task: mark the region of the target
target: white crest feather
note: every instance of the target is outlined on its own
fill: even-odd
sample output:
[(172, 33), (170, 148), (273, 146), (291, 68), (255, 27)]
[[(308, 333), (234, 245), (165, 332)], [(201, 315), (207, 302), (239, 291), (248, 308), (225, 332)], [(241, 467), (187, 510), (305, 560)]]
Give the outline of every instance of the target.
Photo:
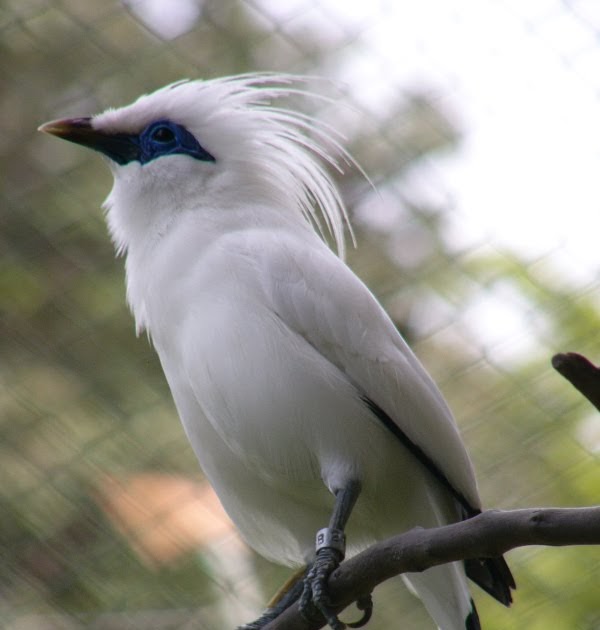
[(203, 81), (179, 81), (148, 95), (144, 95), (131, 105), (117, 110), (109, 110), (95, 117), (93, 126), (107, 131), (138, 132), (159, 117), (168, 118), (186, 126), (202, 143), (207, 134), (216, 136), (209, 150), (219, 159), (218, 146), (229, 146), (237, 161), (244, 162), (283, 196), (294, 200), (296, 206), (324, 237), (326, 231), (332, 235), (339, 255), (343, 258), (345, 251), (344, 227), (348, 227), (353, 243), (354, 238), (344, 203), (325, 164), (342, 173), (341, 161), (362, 170), (340, 143), (340, 135), (328, 125), (311, 116), (287, 107), (274, 105), (274, 101), (293, 96), (329, 101), (326, 97), (297, 86), (313, 81), (310, 77), (268, 73), (251, 73)]

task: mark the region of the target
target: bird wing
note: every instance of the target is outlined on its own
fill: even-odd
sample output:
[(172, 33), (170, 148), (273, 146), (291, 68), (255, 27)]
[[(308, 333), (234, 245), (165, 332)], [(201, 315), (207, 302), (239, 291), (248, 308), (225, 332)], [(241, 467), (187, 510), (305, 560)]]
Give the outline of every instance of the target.
[(399, 333), (389, 317), (366, 286), (343, 262), (321, 243), (308, 245), (305, 240), (279, 236), (276, 242), (263, 242), (259, 256), (264, 289), (277, 316), (291, 329), (300, 335), (324, 357), (344, 373), (373, 413), (447, 488), (463, 507), (466, 517), (479, 512), (480, 504), (473, 468), (452, 415), (440, 391)]

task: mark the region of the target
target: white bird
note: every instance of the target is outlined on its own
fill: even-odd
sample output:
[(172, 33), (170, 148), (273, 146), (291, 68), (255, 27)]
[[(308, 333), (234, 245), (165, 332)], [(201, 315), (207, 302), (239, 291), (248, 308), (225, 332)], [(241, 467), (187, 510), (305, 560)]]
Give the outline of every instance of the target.
[[(352, 555), (377, 541), (416, 526), (435, 527), (479, 514), (481, 505), (473, 469), (453, 418), (439, 390), (369, 290), (342, 260), (346, 209), (323, 162), (336, 166), (332, 151), (347, 157), (331, 129), (306, 115), (272, 104), (278, 99), (302, 91), (298, 76), (251, 74), (205, 81), (181, 81), (144, 96), (130, 105), (87, 118), (57, 120), (43, 125), (40, 130), (102, 152), (108, 157), (115, 183), (105, 205), (110, 233), (118, 252), (126, 256), (127, 298), (139, 330), (148, 332), (159, 357), (187, 435), (206, 475), (246, 541), (262, 556), (290, 567), (309, 565), (309, 570), (275, 606), (247, 628), (260, 628), (297, 599), (306, 615), (316, 605), (333, 629), (346, 627), (330, 609), (326, 586), (328, 576), (347, 553)], [(449, 564), (404, 576), (440, 629), (480, 629), (478, 617), (467, 586), (466, 574), (507, 606), (515, 583), (503, 558)], [(314, 228), (322, 216), (342, 255), (335, 255)]]

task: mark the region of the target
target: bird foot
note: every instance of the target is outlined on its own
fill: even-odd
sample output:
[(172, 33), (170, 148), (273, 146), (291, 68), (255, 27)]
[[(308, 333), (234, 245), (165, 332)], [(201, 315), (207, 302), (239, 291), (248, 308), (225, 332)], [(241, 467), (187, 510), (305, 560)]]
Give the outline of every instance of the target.
[(304, 588), (299, 603), (299, 608), (302, 615), (309, 620), (314, 618), (315, 608), (323, 616), (332, 630), (343, 630), (347, 627), (338, 617), (332, 607), (327, 585), (328, 579), (331, 574), (339, 565), (343, 559), (343, 555), (339, 550), (329, 547), (323, 547), (317, 551), (316, 558), (304, 580)]

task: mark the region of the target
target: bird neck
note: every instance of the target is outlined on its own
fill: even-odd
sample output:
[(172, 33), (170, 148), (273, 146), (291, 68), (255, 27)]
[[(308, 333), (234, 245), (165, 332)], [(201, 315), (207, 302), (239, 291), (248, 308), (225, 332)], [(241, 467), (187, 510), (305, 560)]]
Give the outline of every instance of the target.
[(205, 254), (230, 234), (253, 230), (265, 230), (271, 233), (305, 234), (308, 240), (319, 239), (312, 227), (299, 211), (268, 205), (238, 203), (227, 207), (197, 207), (179, 211), (176, 215), (170, 215), (169, 219), (156, 224), (153, 229), (147, 229), (144, 237), (131, 239), (125, 248), (127, 297), (130, 308), (135, 317), (138, 334), (143, 331), (154, 332), (152, 304), (157, 300), (161, 300), (163, 312), (165, 302), (176, 303), (176, 299), (169, 293), (177, 291), (178, 284), (188, 271), (201, 264)]

